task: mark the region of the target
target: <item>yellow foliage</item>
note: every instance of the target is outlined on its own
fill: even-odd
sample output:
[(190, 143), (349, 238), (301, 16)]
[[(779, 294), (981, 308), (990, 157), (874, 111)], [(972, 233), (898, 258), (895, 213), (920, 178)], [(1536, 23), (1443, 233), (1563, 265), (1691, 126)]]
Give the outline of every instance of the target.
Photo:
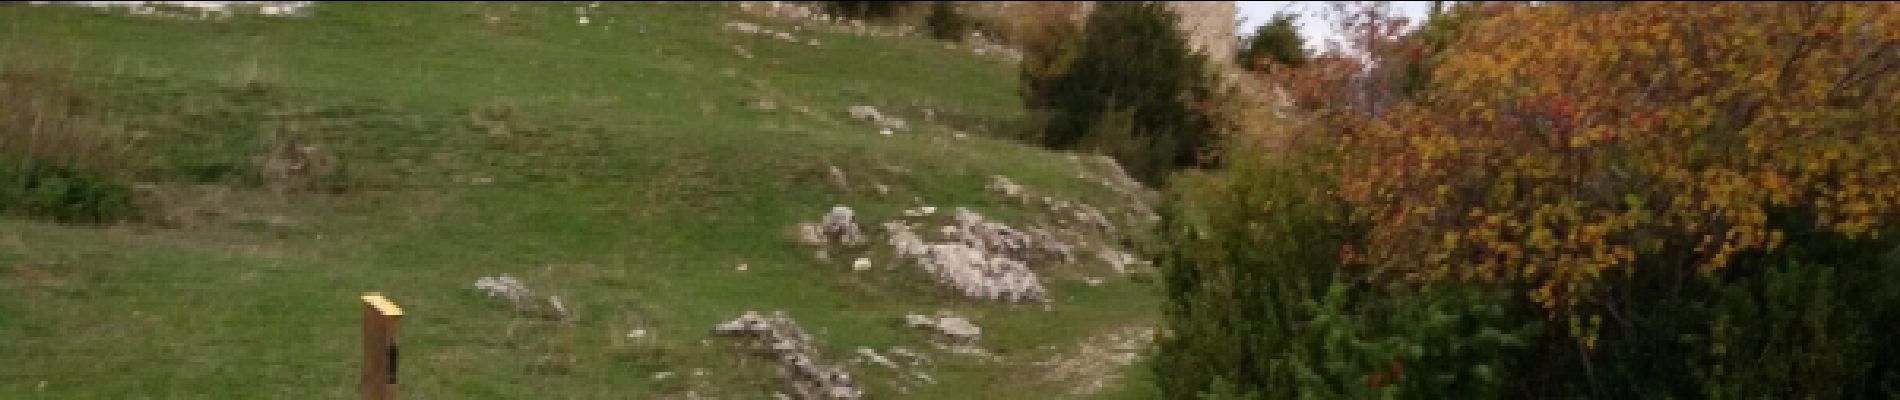
[[(1638, 249), (1693, 255), (1696, 270), (1713, 274), (1744, 253), (1775, 249), (1786, 235), (1767, 223), (1770, 207), (1806, 207), (1819, 214), (1824, 228), (1852, 235), (1868, 235), (1900, 214), (1900, 130), (1900, 2), (1723, 2), (1717, 3), (1635, 2), (1605, 13), (1571, 13), (1564, 8), (1515, 5), (1472, 28), (1433, 72), (1434, 91), (1353, 128), (1342, 142), (1342, 192), (1370, 225), (1371, 258), (1406, 276), (1448, 279), (1522, 279), (1533, 284), (1529, 295), (1555, 316), (1573, 315), (1575, 304), (1638, 260)], [(1583, 338), (1601, 321), (1570, 325)], [(1661, 239), (1661, 248), (1639, 247), (1638, 236)]]

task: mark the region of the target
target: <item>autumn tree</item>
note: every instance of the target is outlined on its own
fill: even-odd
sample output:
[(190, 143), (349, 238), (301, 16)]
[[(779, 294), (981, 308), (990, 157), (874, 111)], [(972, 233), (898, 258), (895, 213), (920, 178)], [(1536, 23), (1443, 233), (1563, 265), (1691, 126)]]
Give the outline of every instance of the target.
[[(1156, 257), (1169, 288), (1168, 328), (1155, 368), (1169, 396), (1498, 398), (1889, 398), (1900, 393), (1900, 345), (1882, 336), (1900, 322), (1900, 130), (1900, 7), (1892, 3), (1487, 3), (1443, 9), (1414, 32), (1375, 3), (1341, 4), (1349, 47), (1255, 76), (1284, 90), (1296, 111), (1293, 138), (1339, 139), (1334, 157), (1320, 166), (1280, 165), (1227, 153), (1230, 168), (1211, 178), (1190, 174), (1163, 225), (1166, 251)], [(1309, 250), (1337, 248), (1339, 260), (1323, 260)], [(1347, 221), (1322, 223), (1329, 211), (1351, 215)], [(1311, 174), (1338, 177), (1331, 184), (1311, 182)]]
[[(1399, 107), (1380, 122), (1350, 136), (1341, 189), (1371, 223), (1369, 262), (1386, 273), (1416, 281), (1461, 280), (1531, 282), (1530, 296), (1590, 346), (1602, 317), (1582, 309), (1614, 311), (1605, 280), (1626, 275), (1641, 257), (1657, 266), (1707, 276), (1721, 271), (1742, 255), (1777, 249), (1793, 229), (1831, 231), (1863, 239), (1894, 219), (1900, 191), (1895, 154), (1900, 154), (1899, 118), (1900, 6), (1893, 3), (1641, 3), (1606, 12), (1581, 13), (1571, 7), (1517, 6), (1476, 26), (1432, 76), (1440, 87), (1416, 104)], [(1813, 226), (1771, 226), (1769, 213), (1784, 209), (1813, 214)]]

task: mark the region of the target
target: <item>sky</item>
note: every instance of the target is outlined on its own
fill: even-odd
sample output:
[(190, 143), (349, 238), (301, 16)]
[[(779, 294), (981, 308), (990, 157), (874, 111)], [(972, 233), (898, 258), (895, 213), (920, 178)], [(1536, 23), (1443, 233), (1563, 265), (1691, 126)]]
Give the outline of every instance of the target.
[[(1326, 41), (1314, 39), (1321, 38), (1328, 40), (1339, 40), (1340, 36), (1331, 27), (1332, 23), (1328, 19), (1329, 9), (1328, 2), (1318, 1), (1236, 1), (1238, 13), (1243, 22), (1238, 33), (1244, 36), (1250, 35), (1258, 26), (1268, 22), (1276, 12), (1284, 11), (1298, 14), (1295, 24), (1308, 49), (1317, 51), (1322, 49), (1321, 44)], [(1393, 1), (1392, 9), (1416, 23), (1424, 19), (1430, 7), (1431, 1)]]

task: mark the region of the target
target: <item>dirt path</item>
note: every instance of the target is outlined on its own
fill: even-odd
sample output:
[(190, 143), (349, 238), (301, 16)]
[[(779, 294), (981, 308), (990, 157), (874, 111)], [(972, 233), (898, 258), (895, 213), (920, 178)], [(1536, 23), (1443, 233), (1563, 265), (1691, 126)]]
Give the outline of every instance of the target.
[(1153, 342), (1155, 330), (1149, 326), (1128, 326), (1113, 329), (1090, 337), (1072, 348), (1049, 359), (1035, 364), (1046, 369), (1049, 373), (1043, 378), (1049, 382), (1059, 382), (1070, 386), (1072, 395), (1083, 396), (1095, 394), (1113, 385), (1119, 379), (1123, 369), (1137, 360), (1141, 352)]

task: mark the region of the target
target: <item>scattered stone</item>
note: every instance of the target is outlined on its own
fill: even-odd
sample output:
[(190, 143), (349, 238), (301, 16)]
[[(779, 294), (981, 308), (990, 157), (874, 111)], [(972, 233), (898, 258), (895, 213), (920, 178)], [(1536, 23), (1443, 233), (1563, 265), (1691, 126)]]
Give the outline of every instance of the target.
[(1138, 259), (1135, 255), (1125, 252), (1109, 248), (1103, 248), (1098, 251), (1098, 257), (1110, 266), (1115, 272), (1124, 274), (1129, 272), (1132, 266), (1146, 264), (1146, 262)]
[(849, 107), (847, 110), (852, 118), (870, 122), (875, 126), (879, 128), (881, 133), (885, 135), (889, 135), (896, 131), (909, 131), (908, 123), (903, 119), (883, 114), (874, 107), (861, 105)]
[[(878, 169), (886, 173), (894, 175), (908, 175), (912, 172), (907, 168), (898, 165), (884, 164), (877, 167)], [(922, 199), (916, 199), (916, 202), (922, 203)]]
[(1133, 178), (1112, 158), (1105, 156), (1094, 156), (1089, 158), (1096, 164), (1101, 165), (1100, 169), (1107, 170), (1105, 174), (1098, 174), (1085, 163), (1078, 159), (1077, 165), (1085, 176), (1122, 196), (1128, 205), (1127, 215), (1130, 220), (1152, 223), (1159, 221), (1159, 217), (1148, 204), (1155, 194)]
[(517, 279), (502, 273), (499, 277), (481, 277), (475, 282), (474, 287), (485, 292), (489, 297), (504, 297), (515, 303), (519, 303), (533, 296), (532, 292)]
[(1100, 286), (1105, 282), (1103, 278), (1095, 277), (1085, 277), (1084, 280), (1085, 283), (1090, 286)]
[(948, 345), (976, 346), (981, 336), (981, 329), (964, 318), (947, 316), (939, 319), (936, 325), (938, 331)]
[[(975, 325), (965, 318), (956, 315), (948, 311), (939, 311), (937, 318), (916, 314), (906, 314), (905, 319), (906, 325), (912, 328), (925, 330), (931, 333), (936, 344), (958, 349), (971, 350), (976, 349), (981, 337), (981, 328)], [(921, 356), (914, 354), (902, 354), (913, 359)], [(898, 354), (894, 349), (893, 354)]]
[(886, 223), (885, 227), (890, 236), (889, 243), (899, 257), (916, 257), (925, 255), (928, 250), (927, 244), (922, 237), (911, 231), (910, 227), (900, 222), (893, 221)]
[[(745, 105), (750, 109), (762, 111), (773, 111), (778, 109), (778, 105), (770, 99), (759, 98), (748, 101)], [(731, 71), (729, 68), (727, 71)]]
[[(795, 228), (796, 239), (802, 244), (816, 246), (840, 245), (849, 246), (859, 246), (866, 243), (866, 237), (855, 222), (855, 213), (851, 208), (839, 205), (823, 216), (818, 223), (799, 223)], [(826, 248), (820, 248), (814, 252), (814, 257), (821, 261), (828, 261), (830, 257)]]
[(824, 245), (826, 242), (824, 230), (824, 226), (819, 223), (799, 223), (796, 229), (800, 243), (808, 245)]
[(1104, 232), (1111, 233), (1115, 231), (1115, 227), (1105, 214), (1092, 206), (1077, 203), (1073, 208), (1075, 208), (1074, 215), (1076, 221), (1080, 222), (1086, 226)]
[(862, 360), (888, 368), (895, 370), (899, 369), (899, 366), (888, 358), (880, 354), (873, 349), (866, 347), (858, 347), (856, 350)]
[(840, 205), (835, 207), (823, 217), (822, 224), (823, 232), (828, 243), (840, 243), (853, 246), (863, 244), (865, 239), (854, 219), (854, 211), (848, 207)]
[(652, 375), (653, 379), (658, 380), (664, 380), (672, 377), (675, 373), (668, 371), (664, 371), (662, 372), (658, 372)]
[(881, 115), (875, 107), (869, 106), (852, 106), (847, 110), (854, 119), (873, 121), (881, 117)]
[(990, 191), (999, 193), (1009, 198), (1027, 202), (1026, 189), (1022, 186), (1015, 183), (1007, 177), (999, 175), (993, 175), (990, 183), (987, 187)]
[(573, 322), (575, 317), (561, 300), (559, 296), (550, 296), (548, 300), (549, 304), (555, 315), (558, 319), (564, 322)]
[(746, 22), (729, 22), (725, 24), (726, 29), (748, 34), (756, 34), (761, 31), (761, 27), (757, 24)]
[(874, 188), (880, 196), (886, 196), (890, 194), (891, 188), (887, 185), (879, 183), (881, 184), (875, 184)]
[(927, 316), (919, 314), (907, 314), (905, 318), (907, 325), (913, 328), (935, 329), (936, 325), (936, 321)]
[(1047, 293), (1036, 274), (1028, 269), (1022, 262), (1002, 257), (992, 257), (982, 250), (961, 243), (929, 244), (921, 265), (940, 284), (951, 288), (968, 297), (984, 300), (1025, 301), (1047, 301)]
[(716, 325), (713, 330), (716, 335), (736, 337), (746, 341), (749, 347), (762, 352), (778, 361), (781, 371), (791, 383), (793, 393), (804, 399), (859, 399), (864, 395), (844, 366), (821, 363), (818, 352), (812, 343), (812, 337), (783, 312), (774, 312), (772, 317), (762, 317), (754, 311), (746, 311), (736, 319)]
[(835, 188), (842, 189), (849, 189), (848, 181), (846, 174), (842, 169), (834, 165), (829, 167), (829, 176), (830, 182)]
[[(939, 234), (954, 240), (946, 243), (928, 243), (907, 224), (900, 221), (888, 221), (883, 226), (890, 236), (889, 243), (899, 257), (914, 259), (938, 284), (949, 288), (967, 297), (985, 300), (1022, 301), (1048, 301), (1047, 292), (1036, 273), (1027, 268), (1027, 264), (1018, 258), (1030, 255), (1029, 236), (1000, 223), (986, 221), (983, 216), (960, 206), (956, 211), (956, 225), (939, 227)], [(908, 210), (904, 213), (909, 216), (921, 216), (935, 213), (935, 207)]]
[(876, 121), (880, 128), (897, 131), (908, 131), (909, 129), (907, 122), (901, 118), (891, 117), (885, 117)]
[(1066, 264), (1071, 264), (1075, 262), (1075, 246), (1062, 241), (1054, 234), (1044, 229), (1031, 227), (1027, 231), (1031, 243), (1034, 243), (1042, 258), (1046, 260), (1052, 260)]
[(887, 352), (895, 356), (904, 358), (913, 366), (927, 365), (931, 362), (927, 357), (908, 348), (904, 347), (892, 347)]
[[(237, 14), (251, 14), (276, 17), (299, 17), (308, 15), (315, 2), (307, 1), (252, 2), (194, 1), (160, 2), (140, 1), (31, 1), (25, 3), (35, 6), (53, 5), (76, 6), (111, 9), (124, 8), (131, 14), (136, 15), (179, 19), (202, 20), (227, 20)], [(163, 5), (162, 9), (154, 5)]]

